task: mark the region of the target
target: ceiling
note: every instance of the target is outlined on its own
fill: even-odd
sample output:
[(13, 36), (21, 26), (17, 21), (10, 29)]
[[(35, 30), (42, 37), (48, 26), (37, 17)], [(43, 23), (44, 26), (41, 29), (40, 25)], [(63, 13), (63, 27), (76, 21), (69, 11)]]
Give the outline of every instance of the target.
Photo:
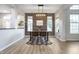
[[(13, 6), (17, 9), (22, 11), (24, 13), (35, 13), (42, 12), (40, 8), (40, 11), (38, 11), (38, 4), (15, 4), (10, 6)], [(43, 13), (54, 13), (64, 4), (44, 4), (43, 9)]]

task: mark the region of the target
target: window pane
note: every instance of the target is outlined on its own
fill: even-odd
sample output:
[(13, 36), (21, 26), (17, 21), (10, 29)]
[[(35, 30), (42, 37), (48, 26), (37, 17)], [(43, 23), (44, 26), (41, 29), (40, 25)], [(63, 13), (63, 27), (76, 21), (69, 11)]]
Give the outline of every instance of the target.
[(52, 16), (47, 16), (47, 31), (52, 31)]
[(31, 16), (26, 17), (28, 18), (27, 21), (27, 31), (33, 31), (33, 17)]
[(79, 23), (70, 23), (70, 33), (79, 33)]
[(74, 14), (70, 15), (70, 22), (79, 22), (79, 15), (77, 14)]

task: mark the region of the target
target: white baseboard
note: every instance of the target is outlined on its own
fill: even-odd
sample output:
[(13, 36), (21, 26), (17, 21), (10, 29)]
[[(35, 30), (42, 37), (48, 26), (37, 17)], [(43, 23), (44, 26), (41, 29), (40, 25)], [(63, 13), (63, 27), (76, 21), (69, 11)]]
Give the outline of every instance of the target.
[(1, 51), (7, 48), (18, 41), (24, 38), (25, 37), (20, 37), (20, 38), (15, 41), (14, 41), (11, 43), (0, 49), (0, 51)]
[(61, 41), (65, 42), (67, 40), (63, 39), (58, 39)]
[(78, 41), (79, 43), (79, 39), (67, 39), (67, 41), (76, 41), (77, 42)]
[(65, 39), (61, 39), (57, 37), (54, 37), (57, 39), (63, 42), (67, 41)]

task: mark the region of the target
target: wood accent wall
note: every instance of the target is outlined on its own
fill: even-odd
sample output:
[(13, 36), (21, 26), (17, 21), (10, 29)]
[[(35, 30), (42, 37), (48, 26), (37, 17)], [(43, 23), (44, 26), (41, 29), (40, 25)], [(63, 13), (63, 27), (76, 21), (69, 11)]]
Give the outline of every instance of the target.
[[(41, 26), (41, 29), (42, 31), (46, 31), (47, 30), (47, 16), (52, 16), (53, 19), (52, 19), (53, 20), (53, 28), (52, 28), (52, 32), (49, 33), (50, 35), (54, 35), (55, 34), (55, 17), (54, 17), (55, 16), (54, 13), (44, 13), (44, 14), (46, 14), (46, 16), (37, 17), (35, 15), (39, 13), (25, 13), (25, 35), (29, 35), (29, 32), (27, 31), (27, 16), (33, 16), (33, 31), (37, 31), (38, 26), (36, 26), (36, 20), (43, 20), (43, 26)], [(43, 13), (42, 13), (43, 14)]]
[(40, 30), (45, 31), (47, 30), (47, 18), (47, 14), (45, 14), (46, 16), (36, 16), (36, 14), (33, 15), (33, 20), (34, 24), (33, 25), (33, 29), (34, 31), (38, 31), (39, 27), (39, 26), (36, 25), (36, 21), (39, 20), (43, 20), (43, 26), (41, 26), (40, 25)]

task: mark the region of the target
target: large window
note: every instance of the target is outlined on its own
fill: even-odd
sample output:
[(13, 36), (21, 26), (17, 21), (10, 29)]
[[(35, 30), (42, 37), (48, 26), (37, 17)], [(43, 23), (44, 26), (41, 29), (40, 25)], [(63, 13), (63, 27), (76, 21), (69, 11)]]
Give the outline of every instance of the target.
[(27, 31), (33, 31), (33, 17), (32, 16), (28, 16), (27, 19)]
[(76, 34), (79, 33), (79, 14), (71, 14), (70, 17), (70, 33)]
[(52, 16), (47, 16), (47, 31), (52, 31)]

